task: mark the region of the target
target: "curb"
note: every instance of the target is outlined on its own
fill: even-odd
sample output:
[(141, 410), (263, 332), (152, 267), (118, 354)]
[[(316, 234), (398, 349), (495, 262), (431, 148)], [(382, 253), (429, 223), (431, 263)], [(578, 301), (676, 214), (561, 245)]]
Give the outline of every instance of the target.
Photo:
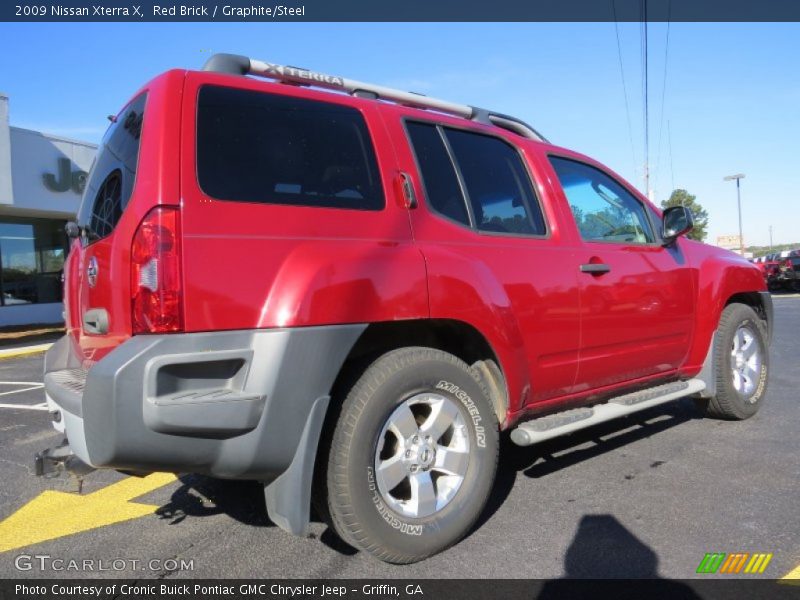
[(41, 344), (9, 349), (5, 350), (0, 350), (0, 360), (36, 354), (44, 352), (50, 348), (53, 344), (51, 343), (44, 343), (46, 344)]

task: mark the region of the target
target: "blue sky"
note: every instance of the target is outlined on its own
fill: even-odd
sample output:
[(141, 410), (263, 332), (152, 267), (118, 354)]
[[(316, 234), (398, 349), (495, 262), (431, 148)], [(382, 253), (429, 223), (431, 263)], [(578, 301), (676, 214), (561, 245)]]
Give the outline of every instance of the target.
[[(348, 24), (278, 23), (256, 24), (0, 24), (0, 89), (10, 96), (11, 124), (96, 142), (103, 135), (106, 115), (115, 112), (137, 87), (152, 76), (171, 67), (199, 68), (211, 52), (232, 52), (397, 87), (506, 112), (530, 122), (554, 143), (581, 151), (605, 163), (643, 191), (644, 145), (640, 24), (618, 24), (629, 109), (626, 113), (614, 23), (557, 24), (537, 23), (505, 24)], [(749, 244), (768, 244), (771, 224), (775, 244), (800, 241), (800, 24), (710, 24), (674, 23), (669, 26), (666, 82), (663, 86), (667, 24), (650, 24), (650, 183), (657, 201), (667, 197), (674, 186), (688, 189), (710, 213), (709, 240), (738, 231), (735, 184), (721, 180), (726, 175), (743, 172), (742, 197), (745, 241)]]

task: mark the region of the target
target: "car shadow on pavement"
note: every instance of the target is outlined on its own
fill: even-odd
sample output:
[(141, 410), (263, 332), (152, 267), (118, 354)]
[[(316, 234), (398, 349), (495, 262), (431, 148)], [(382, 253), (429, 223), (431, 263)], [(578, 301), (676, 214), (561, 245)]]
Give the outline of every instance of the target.
[[(638, 538), (614, 517), (607, 514), (583, 515), (565, 556), (563, 578), (546, 581), (536, 600), (546, 600), (552, 598), (576, 597), (576, 592), (582, 587), (586, 597), (602, 597), (606, 582), (596, 580), (608, 580), (607, 591), (613, 591), (615, 596), (624, 591), (626, 597), (685, 599), (701, 598), (687, 584), (659, 577), (658, 568), (658, 555), (654, 550)], [(640, 584), (630, 581), (625, 581), (621, 587), (619, 580), (649, 580)]]
[[(486, 506), (472, 530), (477, 531), (503, 505), (514, 486), (518, 473), (533, 478), (539, 478), (597, 456), (636, 442), (691, 420), (703, 418), (690, 399), (668, 404), (624, 418), (605, 423), (531, 447), (520, 447), (513, 444), (506, 433), (501, 438), (501, 455), (494, 485)], [(156, 510), (156, 514), (171, 525), (179, 524), (188, 517), (205, 517), (224, 514), (244, 524), (259, 527), (273, 527), (274, 523), (267, 516), (262, 483), (252, 481), (221, 480), (195, 474), (183, 474), (179, 479), (181, 485), (172, 495), (170, 501)], [(319, 537), (319, 541), (338, 553), (349, 556), (358, 552), (327, 527)], [(312, 508), (312, 522), (323, 521)]]
[[(181, 486), (172, 493), (170, 501), (158, 508), (154, 513), (170, 525), (177, 525), (189, 518), (208, 517), (223, 514), (244, 524), (256, 527), (276, 527), (267, 514), (262, 483), (254, 481), (222, 480), (196, 474), (184, 474), (179, 477)], [(359, 551), (343, 541), (329, 526), (318, 536), (312, 532), (307, 535), (311, 538), (319, 538), (320, 542), (340, 554), (347, 556), (355, 555)], [(324, 522), (312, 505), (311, 514), (311, 522)]]
[(267, 515), (262, 483), (252, 481), (222, 480), (195, 474), (185, 474), (178, 477), (182, 485), (173, 493), (169, 502), (156, 510), (157, 516), (172, 525), (180, 523), (188, 517), (205, 517), (224, 514), (244, 524), (259, 527), (270, 527), (275, 525)]
[[(691, 420), (704, 418), (691, 399), (683, 400), (660, 406), (581, 430), (569, 435), (528, 447), (520, 447), (514, 444), (507, 433), (501, 437), (500, 459), (494, 485), (486, 506), (472, 531), (481, 527), (504, 503), (514, 485), (519, 472), (530, 478), (539, 478), (647, 438)], [(655, 468), (662, 463), (655, 461), (651, 466)]]

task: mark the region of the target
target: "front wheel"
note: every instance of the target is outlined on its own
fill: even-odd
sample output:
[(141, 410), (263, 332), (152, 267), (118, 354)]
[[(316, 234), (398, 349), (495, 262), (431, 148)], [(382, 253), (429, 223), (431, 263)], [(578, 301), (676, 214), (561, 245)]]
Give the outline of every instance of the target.
[(715, 343), (715, 356), (716, 396), (710, 399), (707, 406), (707, 413), (714, 417), (735, 420), (742, 420), (753, 416), (758, 410), (766, 392), (769, 366), (769, 358), (766, 332), (764, 323), (750, 306), (735, 303), (727, 306), (722, 313)]
[(345, 541), (387, 562), (411, 563), (442, 551), (466, 535), (482, 511), (491, 490), (496, 469), (499, 443), (498, 422), (490, 400), (478, 376), (463, 362), (450, 354), (430, 348), (413, 347), (392, 351), (378, 358), (364, 373), (347, 396), (333, 434), (327, 474), (328, 509), (335, 529)]

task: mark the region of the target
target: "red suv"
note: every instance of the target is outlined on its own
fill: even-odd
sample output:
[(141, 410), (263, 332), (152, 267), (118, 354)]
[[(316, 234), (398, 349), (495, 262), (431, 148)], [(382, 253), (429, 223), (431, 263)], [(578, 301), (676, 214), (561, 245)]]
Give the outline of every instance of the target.
[(696, 396), (712, 416), (742, 420), (756, 413), (766, 393), (772, 305), (759, 270), (738, 255), (681, 237), (692, 227), (691, 213), (679, 206), (662, 212), (613, 172), (587, 157), (551, 144), (523, 121), (499, 113), (319, 73), (230, 55), (216, 55), (200, 71), (172, 70), (147, 83), (118, 114), (103, 140), (87, 184), (65, 270), (67, 334), (45, 356), (45, 385), (56, 428), (66, 431), (71, 451), (89, 465), (131, 472), (168, 471), (263, 481), (270, 518), (285, 530), (301, 534), (308, 524), (311, 497), (343, 540), (388, 562), (418, 561), (455, 543), (472, 528), (492, 489), (502, 431), (526, 446), (685, 396)]
[(771, 259), (771, 255), (768, 255), (748, 260), (758, 268), (764, 278), (768, 290), (772, 292), (779, 290), (781, 286), (778, 277), (780, 273), (780, 262)]
[(777, 278), (780, 283), (786, 290), (791, 291), (800, 292), (800, 250), (792, 250), (781, 253), (777, 259), (778, 264), (777, 271)]

